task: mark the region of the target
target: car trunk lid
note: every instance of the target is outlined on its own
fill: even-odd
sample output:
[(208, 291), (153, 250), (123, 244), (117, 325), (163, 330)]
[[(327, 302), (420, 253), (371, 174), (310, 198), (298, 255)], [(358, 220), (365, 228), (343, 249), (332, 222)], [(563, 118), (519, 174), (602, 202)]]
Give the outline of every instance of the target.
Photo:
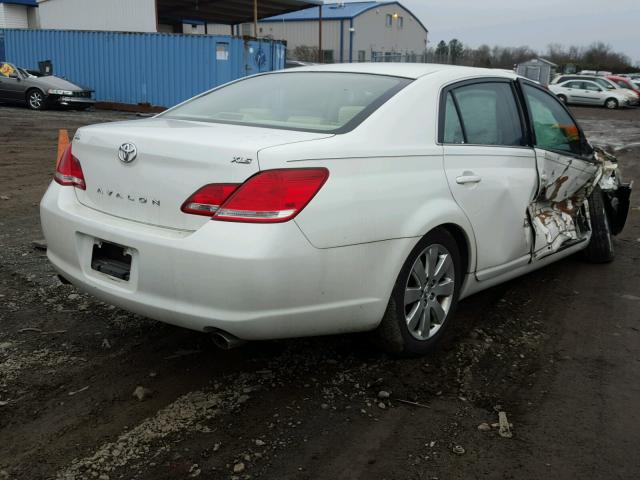
[(183, 213), (180, 208), (189, 196), (204, 185), (214, 183), (241, 183), (259, 171), (258, 153), (261, 149), (277, 145), (319, 139), (332, 135), (244, 126), (155, 118), (153, 119), (97, 125), (80, 129), (73, 141), (73, 154), (80, 160), (87, 186), (86, 190), (76, 189), (77, 198), (85, 206), (119, 217), (147, 224), (185, 230), (194, 230), (208, 221), (208, 217)]

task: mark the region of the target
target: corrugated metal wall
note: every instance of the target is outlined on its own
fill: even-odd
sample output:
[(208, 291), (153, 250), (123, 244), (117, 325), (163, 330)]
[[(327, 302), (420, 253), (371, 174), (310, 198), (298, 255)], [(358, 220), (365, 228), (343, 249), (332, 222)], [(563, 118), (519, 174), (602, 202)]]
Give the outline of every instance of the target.
[(211, 88), (246, 75), (284, 68), (285, 48), (281, 43), (248, 41), (228, 36), (216, 36), (41, 30), (7, 30), (5, 32), (5, 60), (25, 68), (38, 69), (38, 61), (51, 60), (54, 67), (54, 74), (94, 89), (97, 101), (133, 104), (142, 103), (169, 107)]

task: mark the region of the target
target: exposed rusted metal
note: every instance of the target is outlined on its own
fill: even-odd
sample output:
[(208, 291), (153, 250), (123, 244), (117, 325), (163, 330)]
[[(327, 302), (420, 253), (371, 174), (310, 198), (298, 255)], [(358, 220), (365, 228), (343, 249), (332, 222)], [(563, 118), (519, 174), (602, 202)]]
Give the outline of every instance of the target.
[[(620, 183), (616, 175), (617, 163), (615, 157), (596, 147), (592, 160), (571, 159), (567, 161), (565, 157), (547, 152), (541, 153), (538, 163), (540, 174), (540, 182), (537, 196), (529, 207), (529, 216), (533, 232), (532, 253), (534, 258), (540, 258), (555, 252), (568, 243), (583, 240), (589, 235), (589, 230), (584, 227), (585, 223), (577, 220), (589, 214), (585, 210), (585, 202), (597, 184), (604, 191), (616, 190)], [(531, 228), (526, 228), (525, 232), (531, 232)]]

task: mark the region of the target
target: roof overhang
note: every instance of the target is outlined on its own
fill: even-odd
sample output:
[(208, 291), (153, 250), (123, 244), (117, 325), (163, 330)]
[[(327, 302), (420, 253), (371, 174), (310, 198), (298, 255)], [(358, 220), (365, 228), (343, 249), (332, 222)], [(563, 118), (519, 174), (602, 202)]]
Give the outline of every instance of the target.
[(30, 7), (38, 7), (37, 1), (35, 0), (0, 0), (0, 4), (4, 4), (19, 5)]
[[(185, 19), (199, 20), (203, 22), (232, 25), (253, 22), (254, 18), (254, 0), (156, 0), (158, 23), (171, 23)], [(273, 16), (321, 5), (322, 0), (257, 0), (258, 12), (259, 19)]]

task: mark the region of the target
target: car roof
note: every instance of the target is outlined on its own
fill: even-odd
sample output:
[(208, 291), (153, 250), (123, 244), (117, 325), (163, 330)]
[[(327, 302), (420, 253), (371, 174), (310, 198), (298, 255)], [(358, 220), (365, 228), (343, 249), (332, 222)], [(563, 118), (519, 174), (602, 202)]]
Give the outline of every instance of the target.
[(481, 76), (502, 77), (512, 79), (518, 78), (513, 71), (506, 70), (458, 66), (437, 64), (374, 62), (375, 63), (347, 63), (325, 64), (301, 67), (295, 69), (295, 72), (310, 72), (314, 71), (323, 72), (358, 73), (397, 76), (406, 78), (417, 79), (421, 77), (438, 73), (448, 74), (447, 76), (463, 78)]

